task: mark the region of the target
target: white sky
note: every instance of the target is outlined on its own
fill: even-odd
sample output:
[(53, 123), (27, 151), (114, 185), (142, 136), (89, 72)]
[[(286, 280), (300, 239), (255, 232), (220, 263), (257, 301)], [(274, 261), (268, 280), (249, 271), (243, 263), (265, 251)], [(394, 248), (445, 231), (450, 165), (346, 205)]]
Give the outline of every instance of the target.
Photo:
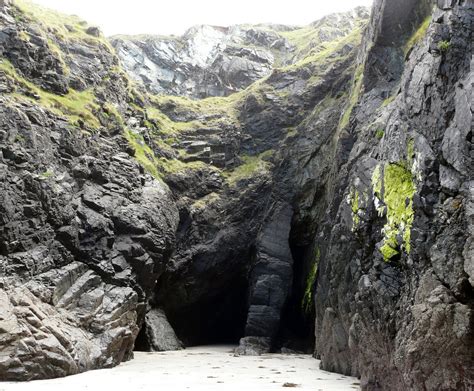
[(54, 0), (33, 0), (34, 2), (65, 13), (77, 15), (94, 25), (98, 25), (106, 35), (123, 34), (161, 34), (165, 35), (174, 34), (179, 35), (192, 26), (198, 24), (209, 24), (223, 26), (245, 23), (279, 23), (293, 25), (305, 25), (327, 14), (351, 9), (359, 5), (371, 5), (373, 0), (226, 0)]

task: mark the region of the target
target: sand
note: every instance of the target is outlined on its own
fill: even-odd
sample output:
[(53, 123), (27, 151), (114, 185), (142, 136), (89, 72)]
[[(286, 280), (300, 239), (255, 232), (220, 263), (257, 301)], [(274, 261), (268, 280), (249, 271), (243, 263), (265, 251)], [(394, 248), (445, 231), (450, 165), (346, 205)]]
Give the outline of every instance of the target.
[(242, 356), (234, 357), (232, 346), (212, 346), (191, 348), (176, 352), (150, 353), (136, 352), (134, 360), (122, 364), (115, 368), (92, 371), (64, 378), (23, 383), (14, 383), (6, 382), (0, 383), (0, 391), (74, 391), (78, 390), (103, 391), (137, 391), (141, 390), (168, 391), (192, 390), (196, 391), (221, 390), (258, 391), (291, 389), (316, 391), (321, 390), (327, 391), (360, 390), (358, 379), (327, 372), (319, 369), (319, 361), (308, 355), (288, 355), (272, 354), (255, 357)]

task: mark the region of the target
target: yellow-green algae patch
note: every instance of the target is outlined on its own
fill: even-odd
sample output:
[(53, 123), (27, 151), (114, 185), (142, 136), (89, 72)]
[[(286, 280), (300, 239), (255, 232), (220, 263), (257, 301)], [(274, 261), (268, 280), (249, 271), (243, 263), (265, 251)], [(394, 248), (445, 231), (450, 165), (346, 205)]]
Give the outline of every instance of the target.
[(313, 303), (313, 298), (314, 288), (316, 281), (318, 268), (320, 260), (320, 252), (319, 248), (316, 248), (314, 259), (311, 269), (306, 280), (306, 284), (304, 293), (301, 305), (303, 313), (308, 314), (310, 313)]
[(391, 163), (385, 165), (383, 169), (383, 177), (381, 173), (381, 167), (377, 166), (372, 176), (372, 180), (374, 195), (383, 201), (386, 207), (386, 217), (387, 221), (383, 229), (383, 243), (380, 249), (385, 261), (389, 260), (400, 253), (400, 251), (410, 252), (410, 241), (411, 229), (414, 217), (413, 202), (413, 197), (416, 191), (416, 187), (412, 173), (403, 163)]

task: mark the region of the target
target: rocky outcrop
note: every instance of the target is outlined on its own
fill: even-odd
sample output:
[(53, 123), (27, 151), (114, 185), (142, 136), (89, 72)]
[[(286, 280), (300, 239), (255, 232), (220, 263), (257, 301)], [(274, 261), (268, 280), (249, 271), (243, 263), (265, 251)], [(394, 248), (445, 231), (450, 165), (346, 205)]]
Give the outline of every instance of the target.
[(294, 63), (304, 57), (315, 47), (324, 42), (330, 42), (345, 35), (357, 25), (357, 21), (365, 11), (361, 8), (348, 13), (328, 16), (305, 28), (277, 25), (239, 25), (228, 27), (201, 25), (190, 28), (182, 37), (142, 36), (120, 36), (112, 37), (111, 42), (128, 73), (138, 81), (143, 83), (151, 93), (185, 96), (195, 98), (203, 98), (211, 96), (226, 96), (244, 89), (259, 80), (271, 74), (272, 70), (278, 67)]
[(210, 96), (225, 96), (242, 89), (269, 74), (276, 59), (272, 51), (283, 57), (290, 45), (275, 32), (237, 26), (230, 28), (202, 25), (191, 28), (181, 38), (148, 36), (128, 37), (113, 37), (112, 42), (126, 70), (138, 80), (142, 81), (152, 93), (158, 94), (163, 93), (189, 96), (199, 98)]
[[(469, 389), (473, 383), (473, 286), (469, 281), (472, 262), (472, 185), (470, 176), (472, 165), (468, 156), (471, 149), (472, 104), (467, 97), (472, 95), (472, 50), (473, 5), (463, 2), (439, 2), (432, 10), (429, 2), (406, 2), (413, 12), (407, 14), (404, 9), (393, 9), (391, 2), (377, 1), (366, 38), (376, 44), (361, 53), (360, 84), (354, 81), (359, 103), (352, 111), (346, 135), (342, 134), (334, 174), (327, 212), (317, 233), (316, 245), (321, 253), (316, 290), (316, 353), (321, 359), (323, 369), (361, 376), (363, 390), (385, 389)], [(389, 37), (395, 17), (412, 32), (395, 40)], [(347, 155), (341, 153), (344, 139), (351, 143)]]
[(139, 350), (142, 349), (148, 351), (162, 351), (179, 350), (183, 348), (182, 342), (178, 339), (163, 310), (159, 309), (150, 309), (145, 316), (145, 321), (141, 331), (142, 335), (143, 335), (141, 339), (139, 335), (134, 347)]
[[(101, 96), (106, 96), (108, 104), (127, 105), (127, 91), (119, 74), (113, 83), (100, 81), (118, 61), (102, 41), (67, 40), (45, 31), (40, 23), (16, 7), (5, 5), (0, 10), (0, 49), (2, 56), (0, 75), (0, 176), (1, 180), (0, 203), (0, 380), (25, 380), (70, 375), (90, 369), (113, 366), (131, 357), (135, 340), (144, 317), (147, 301), (172, 249), (178, 216), (168, 188), (145, 172), (133, 158), (126, 139), (115, 130), (116, 123), (105, 115)], [(67, 57), (51, 50), (53, 46), (69, 48)]]

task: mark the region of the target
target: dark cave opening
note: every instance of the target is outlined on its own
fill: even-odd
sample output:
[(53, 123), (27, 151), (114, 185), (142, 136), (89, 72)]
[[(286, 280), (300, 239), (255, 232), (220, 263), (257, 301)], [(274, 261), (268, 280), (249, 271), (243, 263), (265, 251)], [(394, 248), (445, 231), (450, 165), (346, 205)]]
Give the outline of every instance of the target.
[(240, 276), (235, 276), (225, 287), (225, 289), (214, 293), (213, 295), (207, 296), (188, 306), (175, 309), (173, 308), (165, 308), (168, 319), (179, 339), (183, 342), (186, 347), (202, 345), (225, 344), (237, 344), (244, 333), (247, 316), (248, 307), (247, 303), (248, 287), (247, 278)]
[(308, 262), (311, 246), (308, 245), (300, 246), (293, 244), (290, 239), (290, 247), (292, 252), (293, 262), (293, 279), (292, 288), (281, 316), (280, 329), (277, 341), (279, 347), (308, 353), (312, 353), (314, 346), (314, 310), (311, 304), (309, 311), (305, 311), (303, 304), (303, 300), (306, 288), (307, 278), (309, 271)]

